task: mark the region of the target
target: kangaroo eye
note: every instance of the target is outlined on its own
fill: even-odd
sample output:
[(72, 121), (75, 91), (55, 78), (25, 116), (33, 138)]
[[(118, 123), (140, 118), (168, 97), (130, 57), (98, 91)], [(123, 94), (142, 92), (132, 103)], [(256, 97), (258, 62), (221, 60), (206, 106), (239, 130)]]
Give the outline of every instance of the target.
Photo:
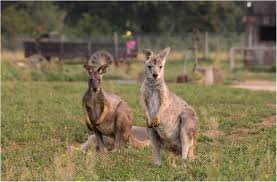
[(149, 64), (148, 68), (151, 69), (151, 66)]
[(163, 66), (160, 66), (160, 70), (162, 67)]

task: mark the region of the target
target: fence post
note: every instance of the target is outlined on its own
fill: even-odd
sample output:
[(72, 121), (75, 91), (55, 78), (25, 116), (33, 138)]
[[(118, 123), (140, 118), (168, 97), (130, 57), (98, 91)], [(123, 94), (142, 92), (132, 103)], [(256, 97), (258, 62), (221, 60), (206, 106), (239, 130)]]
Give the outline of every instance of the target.
[(198, 51), (199, 37), (199, 33), (198, 29), (194, 28), (193, 30), (192, 39), (192, 45), (193, 43), (192, 48), (193, 54), (195, 63), (193, 69), (193, 73), (196, 69), (197, 67), (198, 69)]
[(59, 60), (62, 64), (63, 61), (62, 61), (64, 57), (64, 41), (65, 37), (64, 39), (64, 33), (61, 37), (60, 51), (60, 55)]
[(209, 45), (208, 32), (205, 32), (205, 49), (204, 56), (207, 60), (208, 56), (209, 50)]
[(118, 36), (117, 32), (114, 32), (114, 50), (115, 60), (117, 63), (118, 53)]
[(91, 43), (92, 43), (91, 38), (89, 38), (88, 45), (88, 59), (89, 61), (91, 54), (92, 56)]
[(235, 57), (234, 52), (234, 48), (233, 46), (230, 50), (230, 54), (229, 52), (230, 56), (230, 71), (233, 71), (235, 66), (235, 63), (234, 60), (235, 62), (234, 58), (235, 59), (234, 55)]

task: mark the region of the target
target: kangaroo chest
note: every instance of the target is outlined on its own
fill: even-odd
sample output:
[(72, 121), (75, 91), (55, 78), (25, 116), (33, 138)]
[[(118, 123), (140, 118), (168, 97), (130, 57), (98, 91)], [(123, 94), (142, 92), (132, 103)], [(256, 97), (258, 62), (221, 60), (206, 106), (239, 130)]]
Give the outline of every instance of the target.
[[(106, 114), (104, 120), (100, 125), (96, 125), (96, 128), (103, 134), (109, 136), (113, 135), (114, 129), (114, 125), (115, 125), (114, 121), (115, 117), (115, 112), (117, 105), (121, 102), (119, 101), (121, 100), (116, 97), (107, 95), (105, 100), (105, 104), (107, 104), (109, 108), (109, 112), (107, 113)], [(87, 105), (89, 113), (90, 121), (91, 119), (92, 123), (96, 122), (100, 117), (104, 109), (104, 100), (101, 100), (105, 98), (99, 98), (101, 99), (92, 96), (88, 102), (87, 101)]]
[(154, 89), (153, 91), (150, 91), (148, 101), (148, 109), (150, 117), (155, 117), (158, 111), (159, 111), (160, 105), (160, 95), (159, 91)]
[(99, 118), (103, 110), (104, 105), (94, 100), (94, 98), (91, 98), (90, 102), (87, 103), (88, 108), (89, 106), (90, 116), (93, 121), (94, 121), (98, 120), (96, 119)]

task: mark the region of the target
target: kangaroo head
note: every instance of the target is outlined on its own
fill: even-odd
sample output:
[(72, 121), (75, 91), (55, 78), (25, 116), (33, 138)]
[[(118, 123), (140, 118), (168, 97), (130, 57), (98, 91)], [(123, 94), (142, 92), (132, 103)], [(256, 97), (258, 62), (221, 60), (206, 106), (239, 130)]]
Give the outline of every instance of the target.
[(101, 87), (101, 83), (103, 74), (106, 73), (108, 66), (108, 64), (101, 65), (101, 66), (96, 69), (91, 65), (85, 64), (84, 67), (86, 70), (89, 76), (88, 84), (90, 91), (95, 92), (95, 93), (99, 91)]
[(149, 79), (156, 81), (154, 80), (163, 79), (164, 75), (164, 66), (168, 55), (170, 51), (170, 49), (168, 46), (167, 48), (160, 52), (159, 54), (155, 55), (154, 54), (151, 50), (147, 50), (147, 49), (143, 51), (145, 55), (146, 58), (145, 63), (145, 70), (147, 79)]

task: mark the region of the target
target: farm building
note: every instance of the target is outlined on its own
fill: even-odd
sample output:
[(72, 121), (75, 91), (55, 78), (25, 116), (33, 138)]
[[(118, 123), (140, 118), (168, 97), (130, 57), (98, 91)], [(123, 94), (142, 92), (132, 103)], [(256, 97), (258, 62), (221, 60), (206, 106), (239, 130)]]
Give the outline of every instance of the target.
[(244, 18), (244, 22), (246, 26), (246, 40), (245, 44), (246, 50), (244, 54), (245, 65), (249, 67), (260, 68), (270, 68), (276, 64), (276, 1), (266, 1), (268, 2), (260, 1), (254, 2), (247, 2), (247, 12)]

